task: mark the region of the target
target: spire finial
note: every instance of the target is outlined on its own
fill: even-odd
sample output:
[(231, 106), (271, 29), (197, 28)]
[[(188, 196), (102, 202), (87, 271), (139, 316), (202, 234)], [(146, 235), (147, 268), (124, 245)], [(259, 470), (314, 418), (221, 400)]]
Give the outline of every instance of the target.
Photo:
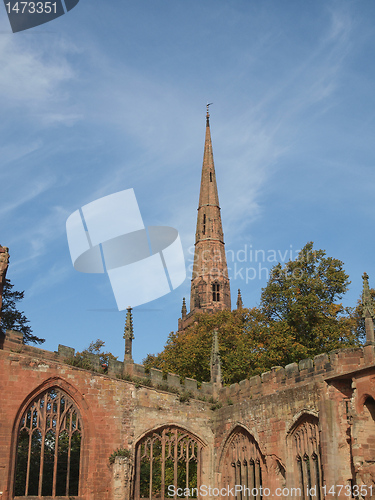
[(214, 103), (207, 103), (206, 108), (207, 108), (206, 117), (206, 126), (209, 126), (209, 116), (210, 118), (209, 110), (209, 106), (213, 104)]
[(375, 345), (374, 332), (374, 319), (375, 315), (374, 310), (374, 304), (372, 299), (368, 280), (369, 278), (366, 272), (362, 275), (363, 282), (362, 305), (363, 313), (362, 311), (362, 316), (365, 320), (366, 345)]
[(129, 306), (127, 309), (126, 321), (123, 338), (125, 339), (129, 339), (133, 340), (134, 339), (133, 328), (132, 312), (132, 308)]
[(134, 340), (133, 326), (132, 315), (132, 308), (129, 306), (127, 309), (126, 321), (125, 326), (123, 338), (125, 339), (125, 355), (124, 360), (127, 361), (131, 361), (132, 363), (132, 340)]
[(243, 308), (243, 304), (241, 294), (240, 288), (239, 290), (238, 288), (237, 304), (236, 302), (237, 308), (237, 309), (241, 309)]
[(221, 362), (220, 358), (219, 349), (218, 333), (216, 329), (213, 332), (212, 344), (211, 353), (210, 367), (211, 377), (211, 382), (214, 386), (214, 393), (218, 389), (222, 387), (221, 366)]
[(2, 247), (0, 244), (0, 322), (1, 320), (1, 314), (2, 300), (3, 290), (6, 280), (6, 275), (9, 263), (9, 251), (8, 247)]
[(183, 318), (185, 318), (187, 314), (187, 310), (186, 305), (185, 297), (183, 297), (182, 310), (181, 309), (182, 317)]

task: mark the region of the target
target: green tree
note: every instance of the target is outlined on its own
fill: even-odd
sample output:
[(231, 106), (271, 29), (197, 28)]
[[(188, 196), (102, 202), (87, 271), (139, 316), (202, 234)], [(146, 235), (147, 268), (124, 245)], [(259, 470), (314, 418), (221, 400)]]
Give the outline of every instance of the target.
[(349, 278), (343, 269), (343, 264), (340, 260), (330, 257), (326, 257), (324, 250), (313, 250), (313, 243), (309, 241), (300, 252), (296, 260), (287, 262), (284, 266), (278, 264), (271, 271), (269, 282), (262, 291), (260, 308), (270, 322), (285, 323), (288, 328), (294, 332), (296, 342), (306, 347), (310, 356), (341, 347), (359, 345), (363, 338), (363, 334), (358, 327), (358, 322), (354, 315), (354, 310), (350, 308), (344, 308), (340, 302), (350, 283)]
[(313, 250), (313, 243), (308, 243), (301, 251), (297, 259), (284, 265), (278, 264), (271, 271), (269, 282), (262, 292), (260, 308), (224, 311), (213, 314), (204, 313), (196, 315), (195, 322), (184, 331), (170, 334), (164, 350), (156, 355), (148, 355), (144, 361), (146, 368), (156, 367), (166, 372), (178, 373), (181, 377), (189, 377), (202, 381), (210, 381), (210, 355), (213, 329), (218, 330), (223, 379), (225, 383), (230, 384), (269, 370), (274, 366), (281, 366), (334, 349), (345, 347), (358, 346), (363, 338), (363, 330), (359, 309), (344, 308), (339, 301), (347, 289), (349, 282), (341, 261), (326, 256), (323, 250)]
[(17, 309), (17, 303), (24, 298), (24, 291), (21, 292), (12, 290), (14, 286), (9, 279), (6, 279), (4, 285), (3, 291), (1, 313), (0, 332), (4, 335), (7, 330), (14, 330), (23, 334), (23, 340), (26, 345), (31, 343), (38, 344), (44, 343), (45, 339), (40, 338), (32, 334), (32, 330), (28, 323), (29, 322), (24, 313)]
[(212, 333), (214, 329), (218, 330), (219, 343), (222, 366), (222, 375), (224, 383), (231, 384), (269, 370), (274, 366), (282, 366), (308, 356), (308, 349), (296, 342), (294, 333), (285, 323), (270, 322), (264, 314), (257, 308), (232, 311), (221, 311), (214, 314), (204, 313), (197, 315), (195, 323), (182, 332), (171, 333), (163, 351), (157, 355), (148, 355), (144, 361), (145, 368), (155, 367), (166, 372), (178, 373), (181, 377), (189, 377), (201, 381), (210, 381), (210, 355), (212, 343)]
[(85, 369), (89, 370), (93, 370), (93, 365), (91, 355), (95, 355), (99, 356), (100, 365), (108, 365), (110, 359), (117, 360), (117, 357), (110, 352), (104, 350), (105, 342), (100, 339), (95, 340), (97, 341), (92, 341), (87, 348), (86, 348), (81, 352), (77, 352), (74, 357), (68, 360), (68, 363), (74, 366)]

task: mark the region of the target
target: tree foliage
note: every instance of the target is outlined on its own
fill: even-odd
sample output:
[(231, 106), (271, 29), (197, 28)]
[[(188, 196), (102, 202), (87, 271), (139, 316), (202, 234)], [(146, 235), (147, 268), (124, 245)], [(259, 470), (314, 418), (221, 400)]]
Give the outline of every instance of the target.
[(341, 261), (325, 256), (324, 250), (313, 250), (313, 243), (308, 243), (301, 251), (297, 259), (282, 266), (278, 264), (271, 270), (269, 283), (262, 291), (260, 307), (233, 311), (223, 311), (213, 314), (204, 313), (196, 315), (195, 322), (184, 331), (170, 334), (164, 350), (156, 355), (148, 355), (144, 362), (146, 368), (156, 367), (166, 372), (176, 373), (183, 377), (190, 377), (202, 381), (210, 381), (210, 355), (213, 329), (218, 330), (223, 379), (224, 383), (230, 384), (271, 369), (274, 366), (282, 366), (338, 348), (358, 346), (363, 338), (360, 309), (344, 308), (339, 301), (347, 289), (349, 282)]
[(32, 330), (28, 323), (29, 322), (24, 313), (17, 309), (17, 303), (24, 298), (24, 291), (21, 292), (12, 290), (14, 286), (9, 279), (6, 279), (4, 285), (2, 299), (0, 331), (3, 335), (7, 330), (14, 330), (23, 334), (23, 340), (26, 345), (32, 343), (39, 344), (44, 343), (45, 339), (40, 338), (32, 334)]
[(283, 268), (280, 263), (271, 270), (270, 280), (267, 285), (262, 291), (260, 308), (270, 321), (284, 323), (292, 331), (297, 342), (305, 346), (311, 356), (347, 345), (358, 345), (361, 337), (353, 309), (343, 307), (340, 301), (350, 284), (349, 277), (343, 269), (343, 264), (340, 260), (325, 256), (325, 250), (313, 250), (313, 243), (309, 241), (300, 252), (296, 260), (287, 262)]
[(117, 357), (110, 352), (104, 350), (105, 342), (100, 339), (95, 340), (97, 341), (92, 341), (87, 348), (86, 348), (81, 352), (77, 352), (74, 357), (69, 359), (68, 362), (70, 364), (77, 367), (89, 370), (93, 370), (94, 366), (92, 360), (92, 355), (97, 355), (99, 358), (99, 362), (100, 366), (108, 365), (110, 359), (117, 360)]

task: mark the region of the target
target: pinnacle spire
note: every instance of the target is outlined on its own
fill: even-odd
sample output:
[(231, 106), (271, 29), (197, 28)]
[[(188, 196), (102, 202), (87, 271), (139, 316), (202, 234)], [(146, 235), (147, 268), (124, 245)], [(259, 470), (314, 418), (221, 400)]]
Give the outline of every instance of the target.
[(211, 380), (212, 384), (218, 388), (222, 387), (221, 363), (219, 351), (218, 333), (216, 329), (213, 333), (210, 364)]
[(182, 318), (185, 318), (187, 313), (187, 311), (185, 297), (183, 297), (182, 310), (181, 309)]
[(1, 320), (1, 312), (2, 300), (3, 290), (5, 283), (6, 275), (9, 263), (9, 249), (6, 247), (2, 247), (0, 244), (0, 322)]
[(243, 303), (240, 289), (238, 289), (238, 293), (236, 305), (238, 310), (243, 308)]
[(366, 345), (375, 345), (374, 332), (374, 320), (375, 316), (373, 299), (372, 299), (368, 281), (369, 279), (367, 273), (364, 273), (362, 277), (363, 281), (362, 306), (363, 309), (362, 316), (365, 320), (366, 341)]
[(127, 309), (126, 321), (125, 326), (123, 338), (125, 339), (125, 355), (124, 360), (127, 361), (133, 361), (132, 356), (132, 342), (134, 339), (133, 327), (132, 312), (132, 308), (129, 306)]

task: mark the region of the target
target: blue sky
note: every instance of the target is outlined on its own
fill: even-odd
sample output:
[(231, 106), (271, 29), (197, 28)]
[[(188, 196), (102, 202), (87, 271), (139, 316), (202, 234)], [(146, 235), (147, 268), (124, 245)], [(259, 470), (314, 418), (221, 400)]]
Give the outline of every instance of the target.
[[(83, 0), (71, 11), (53, 22), (13, 35), (4, 8), (0, 21), (0, 131), (0, 243), (10, 248), (11, 262), (8, 275), (17, 289), (27, 292), (22, 306), (36, 335), (46, 338), (45, 349), (56, 350), (59, 343), (81, 350), (98, 337), (106, 342), (106, 347), (122, 360), (125, 312), (118, 312), (107, 275), (80, 274), (72, 268), (64, 224), (70, 214), (88, 202), (123, 189), (134, 188), (145, 224), (170, 226), (178, 228), (189, 267), (194, 239), (205, 129), (205, 102), (211, 102), (211, 130), (226, 246), (237, 262), (230, 262), (232, 278), (235, 264), (237, 275), (231, 282), (233, 307), (239, 287), (246, 307), (257, 305), (276, 251), (277, 255), (294, 254), (310, 240), (329, 255), (341, 259), (352, 283), (343, 300), (344, 306), (354, 306), (361, 293), (363, 271), (368, 271), (371, 286), (375, 286), (374, 237), (375, 148), (374, 143), (375, 93), (375, 5), (373, 1), (287, 0), (149, 0), (106, 2)], [(176, 330), (183, 296), (189, 297), (190, 276), (178, 290), (134, 310), (135, 339), (133, 353), (136, 362), (162, 349), (170, 331)]]

